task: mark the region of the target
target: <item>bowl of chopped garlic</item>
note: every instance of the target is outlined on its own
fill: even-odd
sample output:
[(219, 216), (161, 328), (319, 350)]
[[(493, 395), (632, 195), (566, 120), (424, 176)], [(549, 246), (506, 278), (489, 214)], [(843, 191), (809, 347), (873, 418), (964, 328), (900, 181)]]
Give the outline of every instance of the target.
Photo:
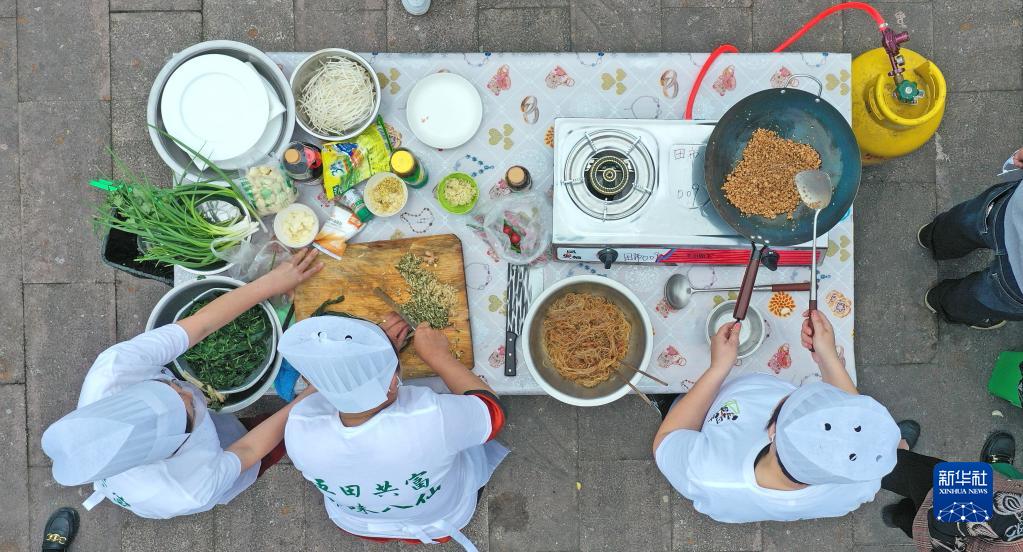
[(404, 181), (395, 174), (390, 172), (382, 172), (374, 175), (368, 179), (363, 195), (366, 205), (370, 212), (379, 217), (387, 217), (395, 215), (403, 209), (408, 199), (408, 190)]
[(299, 203), (292, 203), (277, 213), (274, 219), (273, 226), (276, 239), (289, 248), (302, 248), (308, 246), (314, 239), (319, 231), (320, 225), (317, 215), (310, 207)]
[(446, 176), (434, 190), (439, 203), (445, 210), (453, 214), (465, 214), (471, 211), (477, 202), (479, 194), (478, 185), (470, 175), (456, 171)]

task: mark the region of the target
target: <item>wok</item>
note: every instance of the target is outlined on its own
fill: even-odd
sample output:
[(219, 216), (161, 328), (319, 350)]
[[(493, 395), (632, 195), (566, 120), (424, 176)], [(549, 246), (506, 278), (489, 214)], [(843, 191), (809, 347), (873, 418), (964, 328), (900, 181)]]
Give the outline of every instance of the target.
[(813, 235), (813, 211), (801, 203), (793, 214), (793, 220), (781, 215), (770, 219), (756, 215), (746, 216), (727, 200), (722, 187), (726, 178), (741, 158), (743, 150), (756, 129), (762, 128), (775, 131), (781, 137), (810, 145), (820, 154), (822, 170), (830, 175), (835, 188), (831, 203), (822, 210), (818, 223), (819, 235), (827, 232), (844, 217), (853, 203), (861, 177), (860, 152), (851, 127), (835, 107), (820, 97), (824, 86), (815, 78), (808, 75), (794, 75), (816, 82), (820, 89), (817, 95), (793, 88), (782, 88), (760, 91), (740, 100), (721, 117), (710, 137), (705, 155), (705, 184), (711, 203), (721, 218), (739, 234), (749, 239), (753, 249), (742, 283), (734, 312), (736, 321), (745, 318), (757, 272), (762, 261), (771, 268), (769, 246), (789, 246), (807, 242), (817, 237)]

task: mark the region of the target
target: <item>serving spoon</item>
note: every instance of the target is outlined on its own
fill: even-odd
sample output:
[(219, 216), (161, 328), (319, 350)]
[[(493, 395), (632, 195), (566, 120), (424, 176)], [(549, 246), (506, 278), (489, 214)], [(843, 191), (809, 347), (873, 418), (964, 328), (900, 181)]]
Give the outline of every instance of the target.
[[(830, 204), (834, 190), (830, 175), (820, 170), (808, 170), (797, 173), (794, 178), (797, 190), (802, 201), (807, 207), (814, 210), (812, 245), (809, 311), (817, 311), (817, 292), (818, 288), (817, 269), (817, 225), (820, 212)], [(810, 329), (810, 336), (813, 336), (813, 326), (811, 322)]]

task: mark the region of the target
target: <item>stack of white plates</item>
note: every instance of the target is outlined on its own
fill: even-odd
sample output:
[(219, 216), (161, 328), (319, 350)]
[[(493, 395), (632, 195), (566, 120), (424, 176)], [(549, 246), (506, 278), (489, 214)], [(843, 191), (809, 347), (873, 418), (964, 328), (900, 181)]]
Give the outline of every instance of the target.
[[(283, 126), (283, 116), (286, 109), (270, 83), (258, 73), (252, 65), (230, 56), (219, 54), (206, 54), (189, 59), (174, 71), (163, 90), (160, 107), (166, 130), (169, 134), (200, 153), (221, 168), (230, 170), (243, 169), (257, 163), (273, 149)], [(198, 159), (192, 159), (199, 170), (204, 170), (207, 165)]]

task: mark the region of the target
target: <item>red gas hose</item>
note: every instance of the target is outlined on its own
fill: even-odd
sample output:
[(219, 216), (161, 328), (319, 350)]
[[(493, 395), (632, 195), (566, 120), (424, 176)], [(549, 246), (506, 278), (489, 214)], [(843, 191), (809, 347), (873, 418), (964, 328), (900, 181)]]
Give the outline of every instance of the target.
[[(836, 12), (848, 9), (856, 9), (866, 12), (877, 24), (879, 29), (887, 28), (887, 23), (877, 10), (865, 2), (843, 2), (823, 10), (772, 51), (774, 53), (783, 51), (798, 40), (808, 31), (821, 21)], [(691, 89), (687, 102), (684, 119), (692, 119), (692, 112), (696, 95), (706, 74), (715, 60), (723, 53), (738, 53), (738, 49), (730, 44), (723, 44), (715, 49), (707, 59), (698, 74)]]

